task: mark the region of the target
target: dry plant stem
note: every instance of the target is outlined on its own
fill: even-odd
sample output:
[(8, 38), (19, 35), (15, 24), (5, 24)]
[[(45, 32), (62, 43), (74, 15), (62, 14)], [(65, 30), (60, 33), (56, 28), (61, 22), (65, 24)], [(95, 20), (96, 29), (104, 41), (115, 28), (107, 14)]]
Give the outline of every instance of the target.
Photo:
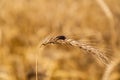
[(110, 76), (113, 71), (117, 65), (118, 65), (120, 61), (118, 60), (114, 60), (116, 61), (111, 62), (111, 64), (107, 65), (106, 69), (103, 75), (102, 80), (110, 80)]
[(36, 54), (35, 59), (36, 69), (35, 67), (36, 73), (36, 80), (38, 80), (38, 59), (39, 47), (41, 50), (41, 46), (39, 44), (36, 48)]
[(36, 80), (38, 80), (38, 66), (37, 68), (38, 64), (38, 56), (37, 58), (38, 55), (36, 53)]
[(115, 24), (114, 17), (111, 11), (107, 5), (104, 0), (96, 0), (98, 4), (101, 8), (105, 14), (108, 19), (110, 24), (111, 38), (111, 43), (114, 49), (116, 47), (115, 42), (116, 44), (117, 39), (115, 27)]
[(114, 20), (112, 13), (105, 2), (103, 1), (105, 0), (96, 0), (99, 5), (100, 6), (107, 17), (108, 18), (113, 21), (112, 22), (113, 24)]

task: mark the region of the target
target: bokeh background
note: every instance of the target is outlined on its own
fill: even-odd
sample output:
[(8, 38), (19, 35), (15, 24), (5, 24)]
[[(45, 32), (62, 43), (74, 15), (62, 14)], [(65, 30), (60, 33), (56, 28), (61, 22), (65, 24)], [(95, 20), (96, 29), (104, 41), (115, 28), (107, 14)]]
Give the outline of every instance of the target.
[(78, 40), (85, 40), (92, 44), (93, 42), (99, 49), (103, 49), (110, 57), (114, 58), (113, 60), (114, 64), (109, 65), (113, 67), (109, 76), (109, 80), (120, 80), (120, 62), (119, 58), (120, 54), (120, 36), (119, 38), (120, 30), (120, 0), (11, 0), (0, 0), (0, 80), (35, 80), (35, 71), (36, 65), (35, 61), (37, 53), (38, 57), (38, 79), (41, 80), (102, 80), (106, 71), (106, 66), (98, 63), (96, 61), (91, 55), (86, 54), (86, 52), (69, 46), (54, 45), (50, 45), (40, 48), (39, 46), (45, 38), (51, 34), (59, 34), (66, 35), (71, 38)]

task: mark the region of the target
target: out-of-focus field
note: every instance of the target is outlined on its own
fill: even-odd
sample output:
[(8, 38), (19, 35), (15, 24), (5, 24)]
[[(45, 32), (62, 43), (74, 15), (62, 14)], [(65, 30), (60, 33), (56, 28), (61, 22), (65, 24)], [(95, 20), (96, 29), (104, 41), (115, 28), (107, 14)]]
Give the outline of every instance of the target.
[[(113, 58), (115, 58), (118, 63), (114, 67), (109, 76), (109, 80), (120, 80), (120, 62), (119, 58), (120, 54), (120, 36), (119, 38), (120, 30), (120, 0), (4, 0), (0, 0), (0, 80), (35, 80), (35, 55), (38, 54), (38, 76), (39, 80), (101, 80), (104, 76), (106, 70), (106, 66), (101, 64), (97, 63), (95, 59), (81, 50), (75, 48), (71, 48), (67, 46), (54, 45), (50, 45), (39, 48), (38, 47), (43, 40), (52, 33), (53, 34), (60, 34), (67, 35), (70, 37), (74, 37), (74, 39), (81, 40), (93, 41), (98, 48), (103, 49)], [(99, 2), (103, 1), (103, 3)]]

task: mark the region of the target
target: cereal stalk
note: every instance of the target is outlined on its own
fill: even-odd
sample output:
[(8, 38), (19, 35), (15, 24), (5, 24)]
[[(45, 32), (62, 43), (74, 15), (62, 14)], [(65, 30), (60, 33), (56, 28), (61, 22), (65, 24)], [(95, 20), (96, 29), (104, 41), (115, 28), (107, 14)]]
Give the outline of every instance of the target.
[[(47, 42), (42, 44), (43, 45), (52, 44), (50, 43), (57, 44), (61, 44), (65, 45), (63, 44), (74, 46), (72, 47), (77, 47), (81, 49), (86, 51), (86, 52), (90, 54), (99, 61), (103, 62), (105, 65), (109, 64), (110, 62), (106, 56), (105, 56), (103, 52), (96, 48), (85, 43), (81, 42), (71, 39), (66, 39), (66, 37), (64, 36), (58, 36), (54, 38), (49, 38), (51, 39), (47, 40)], [(64, 37), (64, 38), (63, 39), (63, 37)]]

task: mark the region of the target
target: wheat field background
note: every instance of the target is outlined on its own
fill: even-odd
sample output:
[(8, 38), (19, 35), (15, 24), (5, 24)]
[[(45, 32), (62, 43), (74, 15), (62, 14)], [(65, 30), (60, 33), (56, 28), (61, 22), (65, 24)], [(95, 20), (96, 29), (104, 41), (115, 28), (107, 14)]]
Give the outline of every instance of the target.
[[(11, 0), (0, 0), (0, 80), (36, 80), (36, 53), (38, 58), (38, 80), (120, 80), (120, 36), (119, 38), (120, 30), (120, 0)], [(55, 35), (57, 34), (61, 35), (65, 35), (71, 38), (78, 40), (88, 41), (89, 43), (93, 44), (100, 49), (102, 49), (108, 57), (113, 62), (108, 65), (105, 65), (101, 63), (96, 61), (92, 56), (87, 54), (86, 52), (76, 48), (70, 46), (56, 45), (50, 45), (44, 46), (40, 48), (39, 45), (43, 42), (46, 37), (51, 34)]]

